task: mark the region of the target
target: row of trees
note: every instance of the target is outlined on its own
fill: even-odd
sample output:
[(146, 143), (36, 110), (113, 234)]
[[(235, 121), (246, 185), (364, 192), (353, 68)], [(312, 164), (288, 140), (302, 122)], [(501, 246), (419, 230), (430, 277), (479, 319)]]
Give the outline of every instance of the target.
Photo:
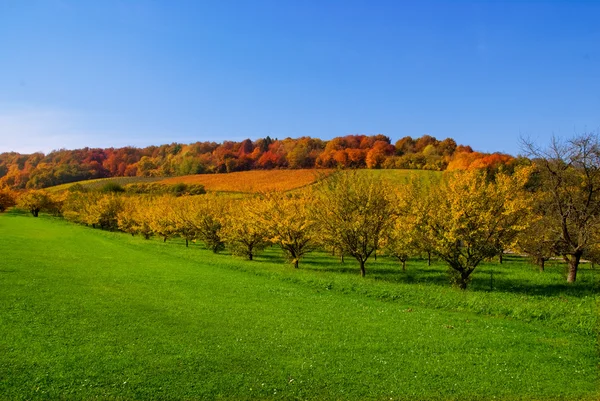
[(404, 263), (408, 257), (428, 252), (437, 255), (452, 268), (454, 281), (462, 288), (466, 288), (471, 274), (482, 260), (496, 255), (516, 237), (530, 209), (531, 198), (524, 195), (523, 189), (529, 176), (528, 169), (522, 169), (512, 176), (501, 174), (496, 176), (495, 181), (486, 181), (486, 176), (481, 170), (455, 173), (438, 182), (424, 182), (416, 179), (396, 191), (387, 184), (355, 171), (341, 172), (323, 180), (314, 189), (293, 194), (277, 193), (265, 194), (255, 198), (238, 200), (216, 195), (173, 197), (126, 196), (118, 193), (80, 192), (49, 194), (43, 191), (31, 191), (21, 198), (20, 205), (36, 216), (42, 208), (61, 214), (68, 220), (104, 229), (119, 230), (148, 238), (154, 235), (166, 240), (177, 235), (188, 241), (202, 241), (216, 253), (226, 246), (234, 253), (252, 260), (255, 254), (271, 244), (277, 244), (297, 269), (304, 255), (318, 247), (354, 257), (358, 261), (362, 277), (366, 274), (366, 262), (375, 252), (382, 251), (396, 257)]
[(475, 152), (469, 147), (458, 145), (451, 137), (440, 141), (428, 135), (415, 139), (407, 136), (392, 144), (389, 138), (383, 135), (368, 136), (362, 135), (350, 135), (326, 141), (308, 137), (278, 140), (268, 137), (254, 141), (248, 139), (240, 142), (226, 141), (220, 144), (212, 142), (199, 142), (192, 144), (174, 144), (142, 148), (96, 149), (58, 150), (45, 155), (41, 153), (23, 155), (13, 152), (0, 154), (0, 187), (5, 186), (13, 188), (42, 188), (64, 183), (96, 178), (124, 176), (172, 176), (205, 173), (218, 173), (257, 169), (290, 168), (394, 168), (438, 170), (451, 169), (467, 169), (472, 166), (495, 168), (516, 163), (511, 156), (498, 154), (488, 155)]
[(484, 169), (447, 172), (443, 177), (426, 180), (416, 178), (396, 188), (358, 171), (341, 171), (323, 179), (310, 189), (293, 193), (271, 193), (245, 199), (234, 199), (212, 194), (200, 196), (128, 196), (116, 193), (75, 192), (51, 195), (43, 191), (31, 191), (21, 197), (19, 204), (36, 216), (42, 208), (76, 222), (108, 229), (117, 229), (147, 238), (154, 235), (165, 239), (180, 235), (186, 242), (200, 240), (216, 253), (227, 246), (232, 252), (252, 260), (255, 254), (270, 244), (277, 244), (297, 269), (304, 255), (318, 247), (357, 259), (362, 277), (366, 274), (366, 262), (379, 251), (395, 257), (404, 265), (409, 257), (431, 253), (448, 264), (452, 282), (465, 290), (473, 273), (481, 262), (511, 250), (532, 255), (543, 271), (544, 262), (554, 256), (562, 256), (569, 266), (568, 281), (574, 283), (581, 258), (598, 261), (600, 254), (600, 145), (596, 136), (588, 135), (563, 143), (555, 140), (548, 150), (541, 150), (529, 144), (531, 152), (537, 156), (531, 165), (518, 168), (511, 174), (500, 172), (493, 174)]

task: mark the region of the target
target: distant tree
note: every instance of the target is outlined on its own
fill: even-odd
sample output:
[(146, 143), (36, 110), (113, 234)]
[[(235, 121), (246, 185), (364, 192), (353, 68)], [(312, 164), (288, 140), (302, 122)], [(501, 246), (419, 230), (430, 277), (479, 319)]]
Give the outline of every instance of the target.
[(435, 137), (428, 135), (423, 135), (422, 137), (418, 138), (415, 142), (415, 146), (414, 148), (415, 152), (421, 152), (429, 145), (437, 146), (438, 142), (438, 141)]
[(0, 212), (3, 212), (16, 204), (16, 197), (14, 193), (8, 189), (4, 189), (0, 190)]
[(386, 184), (367, 175), (356, 171), (341, 171), (324, 180), (316, 187), (314, 192), (313, 211), (321, 241), (325, 244), (344, 253), (352, 256), (359, 262), (361, 275), (365, 277), (365, 263), (372, 254), (383, 245), (383, 241), (393, 221), (391, 217), (393, 212), (389, 188)]
[(543, 149), (528, 140), (523, 140), (523, 145), (529, 156), (533, 158), (538, 176), (538, 208), (542, 213), (542, 217), (546, 219), (554, 235), (556, 253), (562, 256), (569, 266), (567, 282), (575, 282), (580, 261), (586, 250), (600, 243), (600, 162), (600, 145), (598, 136), (594, 134), (584, 134), (565, 141), (553, 138), (548, 148)]
[(437, 147), (439, 153), (445, 156), (452, 156), (456, 150), (457, 148), (457, 144), (454, 139), (450, 138), (447, 138), (440, 142), (439, 142)]
[(405, 136), (399, 140), (395, 143), (396, 154), (400, 156), (407, 154), (414, 153), (415, 142), (413, 138), (409, 136)]

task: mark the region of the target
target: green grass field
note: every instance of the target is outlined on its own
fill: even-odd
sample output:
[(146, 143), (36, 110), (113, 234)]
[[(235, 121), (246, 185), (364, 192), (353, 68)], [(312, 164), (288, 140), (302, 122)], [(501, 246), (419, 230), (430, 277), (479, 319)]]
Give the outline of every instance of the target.
[(393, 261), (381, 257), (367, 263), (367, 278), (361, 279), (354, 261), (347, 259), (344, 265), (328, 255), (319, 252), (302, 261), (297, 271), (287, 265), (275, 247), (249, 262), (225, 254), (215, 255), (195, 243), (187, 249), (179, 240), (164, 242), (86, 228), (45, 216), (36, 219), (16, 212), (0, 215), (0, 399), (199, 399), (490, 400), (599, 400), (598, 373), (597, 292), (600, 272), (584, 265), (575, 285), (564, 284), (562, 264), (551, 264), (542, 275), (520, 258), (510, 258), (502, 265), (489, 262), (478, 270), (468, 292), (448, 288), (443, 264), (410, 261), (404, 274)]

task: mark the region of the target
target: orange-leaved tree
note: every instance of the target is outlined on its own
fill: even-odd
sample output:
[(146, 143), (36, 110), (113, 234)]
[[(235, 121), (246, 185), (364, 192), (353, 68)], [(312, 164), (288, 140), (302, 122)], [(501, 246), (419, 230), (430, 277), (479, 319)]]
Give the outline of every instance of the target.
[(9, 208), (16, 205), (16, 196), (14, 192), (7, 188), (5, 189), (1, 189), (0, 192), (0, 212), (3, 212)]

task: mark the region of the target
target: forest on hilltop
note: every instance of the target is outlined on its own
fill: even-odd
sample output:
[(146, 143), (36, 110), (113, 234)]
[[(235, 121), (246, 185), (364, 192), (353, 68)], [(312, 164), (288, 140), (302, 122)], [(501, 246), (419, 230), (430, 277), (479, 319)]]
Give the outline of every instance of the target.
[(159, 146), (111, 148), (86, 148), (73, 150), (59, 149), (46, 154), (40, 152), (29, 154), (10, 152), (0, 154), (0, 186), (16, 189), (41, 188), (89, 179), (128, 176), (175, 176), (206, 173), (223, 173), (261, 169), (361, 168), (381, 168), (441, 170), (482, 168), (491, 169), (505, 168), (512, 170), (520, 161), (509, 155), (498, 153), (489, 154), (476, 152), (469, 146), (459, 145), (451, 138), (440, 140), (428, 135), (417, 138), (406, 136), (393, 144), (388, 136), (347, 135), (326, 141), (309, 137), (278, 139), (267, 137), (254, 141), (247, 139), (240, 142), (226, 141), (222, 143), (210, 142), (198, 142), (190, 144), (171, 143)]

